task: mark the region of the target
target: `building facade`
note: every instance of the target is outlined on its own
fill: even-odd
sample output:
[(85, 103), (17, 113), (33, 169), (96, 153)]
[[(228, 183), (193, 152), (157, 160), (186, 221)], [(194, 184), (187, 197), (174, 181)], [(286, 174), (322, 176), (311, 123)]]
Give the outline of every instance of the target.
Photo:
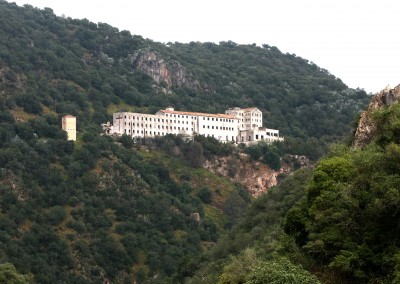
[(196, 135), (202, 135), (208, 137), (213, 137), (219, 141), (225, 143), (229, 142), (251, 144), (261, 141), (271, 142), (282, 140), (278, 130), (268, 129), (262, 127), (262, 112), (256, 108), (250, 108), (246, 109), (234, 108), (228, 110), (223, 114), (216, 114), (176, 111), (170, 107), (164, 110), (160, 110), (155, 115), (127, 112), (119, 112), (113, 114), (113, 123), (102, 124), (103, 129), (107, 134), (114, 135), (120, 135), (125, 134), (130, 136), (135, 139), (168, 135), (169, 134), (180, 135), (184, 137), (191, 138)]
[(62, 129), (67, 132), (68, 140), (75, 141), (76, 141), (76, 117), (71, 115), (66, 115), (62, 117)]

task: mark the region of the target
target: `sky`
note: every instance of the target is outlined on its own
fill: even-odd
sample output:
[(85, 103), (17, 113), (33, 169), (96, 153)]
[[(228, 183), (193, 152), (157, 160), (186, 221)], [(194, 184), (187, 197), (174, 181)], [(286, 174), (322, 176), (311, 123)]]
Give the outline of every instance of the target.
[(251, 44), (275, 46), (283, 52), (297, 55), (311, 61), (340, 79), (350, 87), (363, 89), (369, 93), (376, 93), (389, 85), (394, 87), (400, 84), (400, 18), (398, 14), (400, 3), (393, 0), (376, 0), (366, 1), (344, 0), (210, 0), (103, 0), (8, 0), (19, 5), (29, 4), (39, 8), (47, 7), (52, 9), (56, 15), (81, 19), (85, 18), (95, 23), (106, 23), (121, 30), (128, 30), (133, 34), (164, 43), (173, 42), (187, 43), (192, 41), (207, 42), (233, 41), (239, 44)]

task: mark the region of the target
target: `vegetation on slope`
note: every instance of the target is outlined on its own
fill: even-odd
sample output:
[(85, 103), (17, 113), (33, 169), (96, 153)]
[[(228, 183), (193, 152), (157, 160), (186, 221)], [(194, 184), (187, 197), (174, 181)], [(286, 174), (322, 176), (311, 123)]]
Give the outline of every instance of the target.
[[(277, 266), (282, 276), (292, 273), (292, 268), (281, 269), (279, 265), (282, 261), (295, 267), (294, 274), (300, 277), (289, 283), (315, 283), (316, 279), (305, 273), (304, 269), (314, 274), (323, 283), (399, 283), (399, 259), (400, 241), (399, 237), (400, 173), (400, 103), (373, 113), (379, 131), (373, 142), (362, 149), (339, 145), (333, 146), (328, 156), (320, 161), (313, 171), (300, 170), (263, 196), (253, 202), (245, 216), (226, 236), (219, 241), (214, 249), (202, 257), (196, 273), (187, 280), (188, 283), (285, 283), (284, 277), (270, 280), (276, 270), (260, 273), (272, 266)], [(306, 277), (305, 282), (300, 281), (301, 277)], [(255, 273), (259, 282), (254, 282)]]
[[(198, 174), (189, 162), (180, 156), (171, 156), (175, 161), (173, 165), (168, 165), (169, 159), (164, 153), (162, 159), (156, 150), (149, 152), (116, 144), (110, 137), (97, 135), (99, 129), (87, 129), (77, 142), (66, 141), (66, 133), (59, 129), (57, 116), (48, 115), (22, 123), (16, 123), (9, 112), (0, 112), (1, 135), (0, 144), (0, 240), (2, 261), (13, 263), (20, 273), (31, 275), (35, 283), (94, 283), (108, 279), (113, 282), (138, 281), (142, 283), (155, 277), (160, 283), (175, 283), (180, 280), (181, 267), (187, 259), (198, 254), (215, 242), (229, 220), (236, 218), (234, 213), (242, 211), (250, 200), (245, 191), (223, 179), (205, 171), (202, 175), (215, 182), (207, 184), (206, 194), (200, 192), (204, 185), (196, 182)], [(193, 142), (186, 143), (174, 138), (186, 150), (185, 157), (190, 157)], [(208, 216), (205, 205), (220, 214)], [(180, 176), (176, 176), (178, 168), (183, 172)], [(223, 199), (217, 199), (223, 193)], [(228, 207), (232, 210), (223, 210)]]

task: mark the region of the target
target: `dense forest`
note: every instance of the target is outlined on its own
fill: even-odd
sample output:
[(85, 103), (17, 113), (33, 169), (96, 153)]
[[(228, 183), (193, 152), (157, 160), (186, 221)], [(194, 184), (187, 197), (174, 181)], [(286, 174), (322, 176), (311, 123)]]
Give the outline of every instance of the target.
[[(284, 154), (305, 155), (316, 162), (325, 152), (329, 143), (342, 140), (352, 132), (352, 124), (370, 99), (362, 89), (350, 89), (338, 78), (307, 60), (292, 54), (284, 54), (274, 46), (239, 45), (233, 42), (209, 43), (158, 43), (105, 24), (56, 16), (50, 8), (41, 10), (28, 5), (22, 7), (0, 0), (0, 281), (11, 283), (160, 283), (287, 283), (292, 280), (313, 283), (331, 278), (353, 281), (396, 279), (396, 229), (380, 224), (392, 238), (392, 248), (381, 254), (381, 248), (390, 246), (373, 231), (363, 244), (351, 231), (340, 230), (348, 219), (357, 223), (367, 209), (369, 221), (353, 228), (359, 235), (387, 217), (396, 218), (395, 204), (373, 203), (376, 194), (384, 194), (376, 188), (370, 195), (358, 196), (361, 183), (355, 179), (358, 172), (387, 176), (386, 188), (396, 188), (396, 179), (388, 173), (396, 168), (396, 143), (383, 138), (363, 156), (362, 152), (339, 146), (319, 163), (315, 171), (301, 169), (255, 201), (242, 186), (202, 168), (203, 162), (218, 156), (246, 156), (279, 170)], [(230, 107), (257, 107), (264, 113), (264, 126), (280, 129), (286, 142), (274, 145), (261, 144), (250, 147), (219, 144), (215, 139), (202, 137), (188, 142), (172, 135), (135, 143), (127, 136), (112, 138), (102, 134), (100, 124), (110, 120), (113, 112), (125, 110), (151, 113), (170, 105), (182, 111), (221, 112)], [(67, 141), (65, 132), (60, 129), (61, 116), (71, 114), (77, 116), (78, 140)], [(337, 226), (328, 233), (319, 217), (331, 214), (319, 202), (342, 207), (342, 215), (330, 216)], [(324, 175), (332, 165), (338, 167), (337, 177), (330, 179)], [(379, 172), (370, 162), (376, 157), (384, 167)], [(337, 240), (336, 232), (347, 233), (349, 237)], [(358, 212), (347, 209), (352, 202), (360, 208)], [(338, 189), (335, 196), (328, 196), (330, 187)], [(381, 113), (381, 121), (391, 121), (382, 118), (396, 113)], [(363, 206), (357, 204), (358, 198), (365, 198)], [(365, 187), (374, 188), (372, 183)]]

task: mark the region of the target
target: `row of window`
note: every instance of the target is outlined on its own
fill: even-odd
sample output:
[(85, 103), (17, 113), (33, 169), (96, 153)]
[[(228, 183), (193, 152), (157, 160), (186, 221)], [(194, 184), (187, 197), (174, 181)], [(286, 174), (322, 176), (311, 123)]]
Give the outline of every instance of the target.
[[(170, 127), (166, 126), (164, 128), (164, 125), (158, 125), (158, 130), (159, 129), (168, 129), (168, 128), (172, 130), (172, 129), (185, 130), (185, 129), (188, 130), (188, 127), (184, 128), (186, 127), (174, 126), (175, 127), (171, 126), (168, 126)], [(154, 126), (145, 124), (144, 126), (142, 123), (140, 127), (145, 128), (151, 128), (149, 129), (154, 128), (152, 127)], [(193, 127), (192, 126), (191, 131), (193, 131)], [(139, 124), (137, 124), (137, 127), (139, 127)], [(131, 125), (134, 126), (134, 124)], [(157, 127), (153, 127), (156, 128), (157, 128)]]
[[(220, 119), (212, 117), (211, 116), (211, 121), (216, 121), (227, 122), (231, 122), (229, 123), (233, 122), (233, 119), (228, 119), (218, 118)], [(210, 121), (210, 117), (207, 117), (207, 120)], [(203, 120), (206, 120), (206, 117), (203, 117)]]
[[(125, 127), (127, 125), (131, 126), (129, 125), (135, 126), (135, 124), (134, 122), (130, 123), (132, 122), (128, 122), (128, 125), (127, 122), (124, 122)], [(176, 125), (176, 120), (172, 121), (171, 119), (169, 122), (170, 123), (175, 123)], [(181, 121), (178, 120), (178, 124), (181, 124)], [(139, 123), (136, 123), (136, 127), (137, 125), (139, 128)], [(182, 120), (182, 124), (185, 124), (184, 120), (183, 122)], [(143, 127), (143, 124), (141, 124), (140, 123), (141, 127)], [(152, 127), (152, 124), (149, 124), (150, 127)], [(193, 121), (191, 124), (194, 125)], [(168, 123), (168, 120), (165, 121)], [(187, 121), (186, 124), (189, 124)], [(146, 126), (147, 128), (147, 124), (145, 124)], [(164, 122), (164, 121), (165, 120), (161, 121)]]
[[(172, 117), (176, 117), (181, 118), (179, 117), (185, 118), (185, 116), (183, 115), (179, 115), (173, 114), (175, 115), (170, 114), (166, 114), (167, 118), (168, 116)], [(190, 116), (191, 120), (192, 119), (197, 120), (197, 117)], [(186, 120), (187, 119), (190, 117), (188, 116), (186, 116)]]
[[(235, 129), (232, 127), (225, 127), (219, 126), (221, 127), (215, 126), (216, 127), (212, 126), (211, 127), (211, 129), (215, 129), (219, 130), (217, 129), (222, 130), (227, 130), (232, 131)], [(208, 125), (207, 124), (207, 129), (210, 129), (210, 126)], [(204, 130), (206, 127), (206, 125), (203, 125)]]
[[(163, 132), (150, 131), (144, 130), (132, 130), (132, 133), (130, 129), (124, 129), (124, 133), (127, 134), (133, 134), (131, 135), (138, 134), (155, 135), (165, 135), (171, 133), (172, 135), (172, 132), (171, 131)], [(178, 129), (179, 130), (181, 130), (179, 126)], [(175, 130), (178, 128), (174, 127)], [(182, 130), (185, 130), (183, 127)], [(188, 130), (188, 128), (185, 129)], [(192, 130), (193, 132), (193, 129)]]

